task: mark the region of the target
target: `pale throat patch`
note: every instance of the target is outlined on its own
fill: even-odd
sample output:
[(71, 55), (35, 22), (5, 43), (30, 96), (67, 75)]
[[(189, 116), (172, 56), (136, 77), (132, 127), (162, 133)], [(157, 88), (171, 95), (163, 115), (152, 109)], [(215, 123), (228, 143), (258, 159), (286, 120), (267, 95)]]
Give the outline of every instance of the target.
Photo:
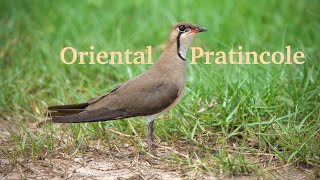
[(180, 39), (180, 45), (179, 52), (182, 57), (182, 58), (186, 59), (186, 55), (191, 43), (195, 36), (195, 33), (187, 33), (189, 32), (181, 34)]

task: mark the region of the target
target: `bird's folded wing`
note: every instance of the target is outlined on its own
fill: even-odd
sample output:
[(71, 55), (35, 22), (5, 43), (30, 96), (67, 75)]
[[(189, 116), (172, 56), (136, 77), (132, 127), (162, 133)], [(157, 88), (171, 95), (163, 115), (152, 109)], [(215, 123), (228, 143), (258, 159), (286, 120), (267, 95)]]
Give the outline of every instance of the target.
[(148, 77), (143, 78), (127, 82), (109, 93), (90, 102), (90, 105), (81, 113), (68, 116), (57, 117), (53, 118), (53, 122), (89, 122), (109, 120), (119, 119), (138, 116), (145, 116), (159, 113), (168, 107), (176, 100), (179, 95), (179, 90), (177, 86), (173, 83), (168, 82), (164, 79), (148, 79)]
[(155, 79), (146, 77), (140, 78), (134, 81), (129, 82), (122, 85), (118, 88), (104, 97), (90, 104), (86, 109), (91, 110), (106, 107), (111, 110), (115, 110), (124, 109), (129, 112), (142, 115), (148, 115), (155, 114), (160, 112), (169, 106), (175, 101), (179, 94), (179, 88), (173, 83), (164, 79), (159, 78)]

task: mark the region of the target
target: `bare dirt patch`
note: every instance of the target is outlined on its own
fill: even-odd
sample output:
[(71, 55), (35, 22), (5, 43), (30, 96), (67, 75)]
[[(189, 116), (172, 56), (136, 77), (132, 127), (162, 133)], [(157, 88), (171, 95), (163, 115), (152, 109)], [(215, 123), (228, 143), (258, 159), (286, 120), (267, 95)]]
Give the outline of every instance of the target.
[[(171, 171), (151, 166), (147, 164), (143, 164), (139, 162), (129, 161), (121, 159), (109, 157), (103, 156), (105, 157), (78, 157), (72, 158), (61, 155), (54, 158), (46, 160), (28, 161), (23, 161), (19, 162), (17, 166), (13, 168), (10, 172), (6, 173), (1, 173), (0, 178), (11, 179), (20, 179), (24, 177), (31, 179), (100, 179), (179, 179), (179, 175), (175, 171)], [(2, 168), (6, 168), (5, 163)], [(10, 168), (10, 164), (6, 167)]]
[[(11, 145), (14, 143), (10, 137), (9, 131), (13, 132), (17, 134), (21, 133), (21, 129), (9, 121), (0, 118), (0, 179), (21, 179), (25, 178), (32, 179), (120, 179), (181, 179), (187, 175), (182, 175), (181, 167), (159, 159), (159, 157), (152, 157), (144, 153), (134, 151), (134, 147), (128, 146), (122, 150), (116, 149), (113, 150), (94, 147), (88, 147), (84, 151), (67, 154), (57, 151), (45, 157), (37, 157), (37, 159), (32, 159), (31, 157), (23, 158), (20, 155), (17, 159), (8, 157), (8, 154), (1, 150), (12, 151)], [(198, 173), (193, 173), (190, 177), (198, 178), (215, 179), (215, 177), (211, 175)], [(166, 150), (162, 149), (162, 153)]]
[[(161, 145), (157, 148), (159, 157), (153, 157), (145, 153), (139, 152), (131, 145), (124, 145), (120, 148), (111, 149), (99, 146), (89, 146), (79, 152), (72, 152), (64, 153), (59, 150), (55, 150), (44, 156), (33, 159), (31, 157), (23, 158), (19, 155), (17, 159), (9, 157), (3, 150), (10, 151), (13, 142), (7, 129), (18, 134), (21, 130), (15, 124), (0, 118), (0, 179), (21, 179), (25, 178), (32, 179), (117, 179), (121, 180), (130, 179), (233, 179), (234, 177), (229, 177), (221, 173), (218, 177), (211, 173), (207, 173), (188, 168), (174, 162), (171, 158), (173, 153), (178, 156), (184, 157), (186, 153), (182, 150), (176, 150), (172, 147), (162, 146)], [(259, 178), (272, 179), (308, 179), (312, 177), (317, 177), (314, 171), (298, 169), (291, 165), (282, 166), (275, 163), (272, 167), (264, 167), (268, 170), (262, 175), (240, 175), (236, 176), (237, 179), (255, 179)], [(113, 133), (121, 133), (116, 131)]]

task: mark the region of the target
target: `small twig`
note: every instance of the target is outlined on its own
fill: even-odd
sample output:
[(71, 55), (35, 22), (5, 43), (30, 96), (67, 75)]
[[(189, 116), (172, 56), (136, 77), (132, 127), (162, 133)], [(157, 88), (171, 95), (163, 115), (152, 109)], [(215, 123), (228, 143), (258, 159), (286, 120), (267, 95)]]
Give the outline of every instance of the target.
[(209, 105), (207, 102), (208, 106), (205, 108), (203, 107), (199, 110), (197, 111), (200, 113), (204, 112), (213, 108), (216, 104), (216, 100), (214, 99), (212, 99)]
[(172, 151), (174, 153), (186, 158), (190, 159), (188, 156), (188, 155), (183, 154), (175, 150), (170, 147), (163, 146), (159, 145), (159, 147)]
[[(244, 152), (241, 154), (248, 155), (260, 155), (271, 156), (275, 156), (275, 154), (263, 153), (256, 153), (252, 152), (254, 153)], [(226, 151), (235, 153), (238, 151), (232, 150), (228, 150)]]
[(121, 136), (128, 137), (133, 137), (130, 135), (128, 135), (115, 130), (110, 128), (105, 128), (107, 131), (112, 132)]
[(287, 167), (293, 164), (291, 163), (287, 164), (283, 166), (280, 166), (271, 168), (267, 168), (262, 171), (272, 171), (283, 168)]

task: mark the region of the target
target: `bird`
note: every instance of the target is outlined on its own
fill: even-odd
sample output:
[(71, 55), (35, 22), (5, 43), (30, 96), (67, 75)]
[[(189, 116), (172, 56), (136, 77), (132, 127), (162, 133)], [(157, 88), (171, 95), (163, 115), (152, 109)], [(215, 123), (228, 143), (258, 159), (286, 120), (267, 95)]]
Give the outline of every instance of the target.
[(174, 25), (171, 29), (166, 47), (165, 48), (155, 64), (145, 72), (125, 82), (107, 93), (91, 99), (86, 102), (78, 104), (60, 105), (48, 107), (49, 116), (54, 123), (79, 123), (105, 121), (124, 119), (134, 117), (145, 117), (147, 124), (147, 144), (149, 153), (156, 154), (156, 146), (154, 142), (154, 121), (157, 116), (168, 111), (177, 105), (183, 96), (186, 82), (186, 55), (192, 41), (198, 33), (207, 31), (205, 27), (186, 22), (181, 22)]

